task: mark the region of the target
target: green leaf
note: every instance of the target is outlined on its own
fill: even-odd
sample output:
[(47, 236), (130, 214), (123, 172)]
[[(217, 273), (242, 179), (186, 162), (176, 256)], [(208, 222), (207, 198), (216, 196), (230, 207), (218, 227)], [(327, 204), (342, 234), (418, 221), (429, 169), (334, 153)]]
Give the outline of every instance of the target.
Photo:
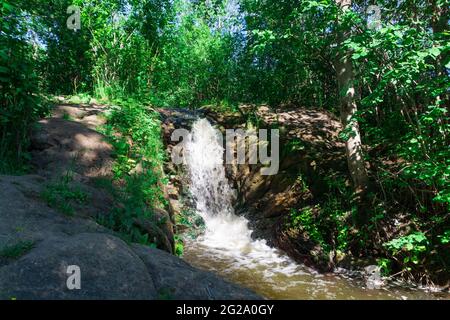
[(9, 68), (1, 66), (0, 67), (0, 73), (8, 73), (9, 72)]
[(434, 47), (429, 50), (430, 54), (434, 57), (438, 57), (440, 55), (441, 51), (438, 47)]

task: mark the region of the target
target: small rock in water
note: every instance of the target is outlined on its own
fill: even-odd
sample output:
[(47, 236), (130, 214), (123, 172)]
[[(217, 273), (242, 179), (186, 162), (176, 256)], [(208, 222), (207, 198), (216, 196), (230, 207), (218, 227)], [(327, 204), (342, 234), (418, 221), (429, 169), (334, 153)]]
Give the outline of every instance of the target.
[(367, 289), (380, 289), (384, 284), (384, 282), (381, 276), (381, 270), (379, 266), (374, 265), (370, 265), (364, 268), (365, 275), (366, 285)]

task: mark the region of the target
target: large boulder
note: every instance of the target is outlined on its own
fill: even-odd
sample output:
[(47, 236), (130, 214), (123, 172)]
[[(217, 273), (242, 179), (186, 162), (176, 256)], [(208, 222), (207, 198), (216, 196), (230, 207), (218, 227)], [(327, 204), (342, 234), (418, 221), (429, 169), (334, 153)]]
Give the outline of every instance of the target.
[[(59, 236), (50, 237), (37, 244), (35, 248), (20, 259), (0, 269), (0, 298), (7, 299), (12, 297), (20, 299), (157, 299), (157, 293), (146, 267), (131, 249), (121, 240), (110, 235), (97, 233), (83, 233), (72, 236), (63, 237)], [(69, 290), (67, 286), (68, 274), (68, 266), (76, 265), (80, 268), (81, 282), (81, 289)]]
[[(139, 245), (128, 245), (109, 230), (100, 226), (89, 218), (68, 217), (52, 209), (40, 200), (39, 196), (44, 180), (41, 176), (0, 176), (0, 256), (0, 299), (182, 299), (255, 299), (260, 298), (251, 291), (230, 283), (211, 273), (196, 269), (180, 259), (166, 252)], [(69, 290), (67, 284), (69, 278), (68, 267), (74, 265), (80, 267), (81, 289)]]

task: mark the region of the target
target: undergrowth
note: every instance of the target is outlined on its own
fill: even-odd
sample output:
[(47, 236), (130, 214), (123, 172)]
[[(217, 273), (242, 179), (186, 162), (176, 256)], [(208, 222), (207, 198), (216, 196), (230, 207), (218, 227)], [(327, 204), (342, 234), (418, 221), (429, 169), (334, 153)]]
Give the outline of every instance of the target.
[(16, 259), (24, 255), (31, 250), (35, 246), (35, 242), (30, 240), (23, 240), (14, 244), (5, 246), (4, 247), (0, 249), (0, 257), (7, 259)]
[(79, 186), (72, 185), (73, 177), (71, 171), (69, 171), (61, 177), (60, 177), (58, 181), (49, 183), (41, 194), (41, 196), (47, 203), (51, 207), (55, 208), (59, 211), (66, 215), (70, 216), (74, 215), (75, 211), (75, 206), (78, 205), (86, 204), (89, 198), (87, 193), (82, 190)]
[[(111, 211), (109, 215), (99, 217), (98, 222), (116, 231), (125, 239), (130, 242), (137, 242), (145, 245), (156, 246), (148, 234), (136, 225), (137, 219), (144, 219), (149, 222), (153, 221), (153, 208), (163, 208), (167, 205), (163, 192), (163, 186), (166, 182), (162, 167), (165, 155), (164, 149), (161, 139), (161, 126), (158, 113), (134, 100), (115, 100), (110, 112), (107, 116), (107, 123), (102, 130), (114, 148), (113, 156), (115, 160), (113, 168), (113, 178), (111, 184), (107, 188), (114, 193), (116, 205)], [(101, 184), (106, 185), (104, 180)], [(177, 251), (182, 251), (179, 247)]]

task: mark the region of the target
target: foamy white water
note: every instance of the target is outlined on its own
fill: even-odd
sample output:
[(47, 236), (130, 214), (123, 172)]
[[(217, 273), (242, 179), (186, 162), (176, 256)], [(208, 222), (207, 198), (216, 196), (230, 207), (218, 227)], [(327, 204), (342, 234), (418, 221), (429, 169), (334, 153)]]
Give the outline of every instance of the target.
[(295, 262), (280, 251), (268, 246), (264, 240), (253, 240), (251, 236), (252, 232), (249, 228), (247, 218), (235, 215), (233, 207), (234, 191), (229, 184), (225, 174), (223, 159), (224, 150), (220, 135), (205, 118), (195, 122), (184, 148), (184, 160), (190, 179), (190, 191), (195, 201), (197, 213), (204, 219), (206, 227), (205, 234), (194, 240), (186, 240), (184, 259), (198, 267), (217, 272), (230, 280), (251, 288), (268, 298), (291, 299), (429, 299), (437, 298), (424, 292), (410, 290), (403, 288), (384, 288), (380, 290), (370, 290), (355, 281), (331, 274), (323, 275)]
[(213, 252), (218, 255), (218, 259), (228, 256), (236, 262), (229, 268), (253, 268), (262, 263), (272, 268), (266, 271), (269, 276), (274, 272), (290, 274), (297, 269), (297, 265), (285, 255), (280, 255), (279, 251), (268, 246), (264, 240), (253, 240), (251, 236), (252, 232), (248, 227), (248, 222), (246, 218), (234, 214), (233, 201), (235, 194), (226, 177), (223, 161), (224, 150), (221, 135), (205, 118), (195, 122), (185, 145), (184, 156), (190, 179), (190, 191), (195, 201), (198, 214), (205, 220), (206, 231), (196, 242), (209, 249), (209, 255)]

